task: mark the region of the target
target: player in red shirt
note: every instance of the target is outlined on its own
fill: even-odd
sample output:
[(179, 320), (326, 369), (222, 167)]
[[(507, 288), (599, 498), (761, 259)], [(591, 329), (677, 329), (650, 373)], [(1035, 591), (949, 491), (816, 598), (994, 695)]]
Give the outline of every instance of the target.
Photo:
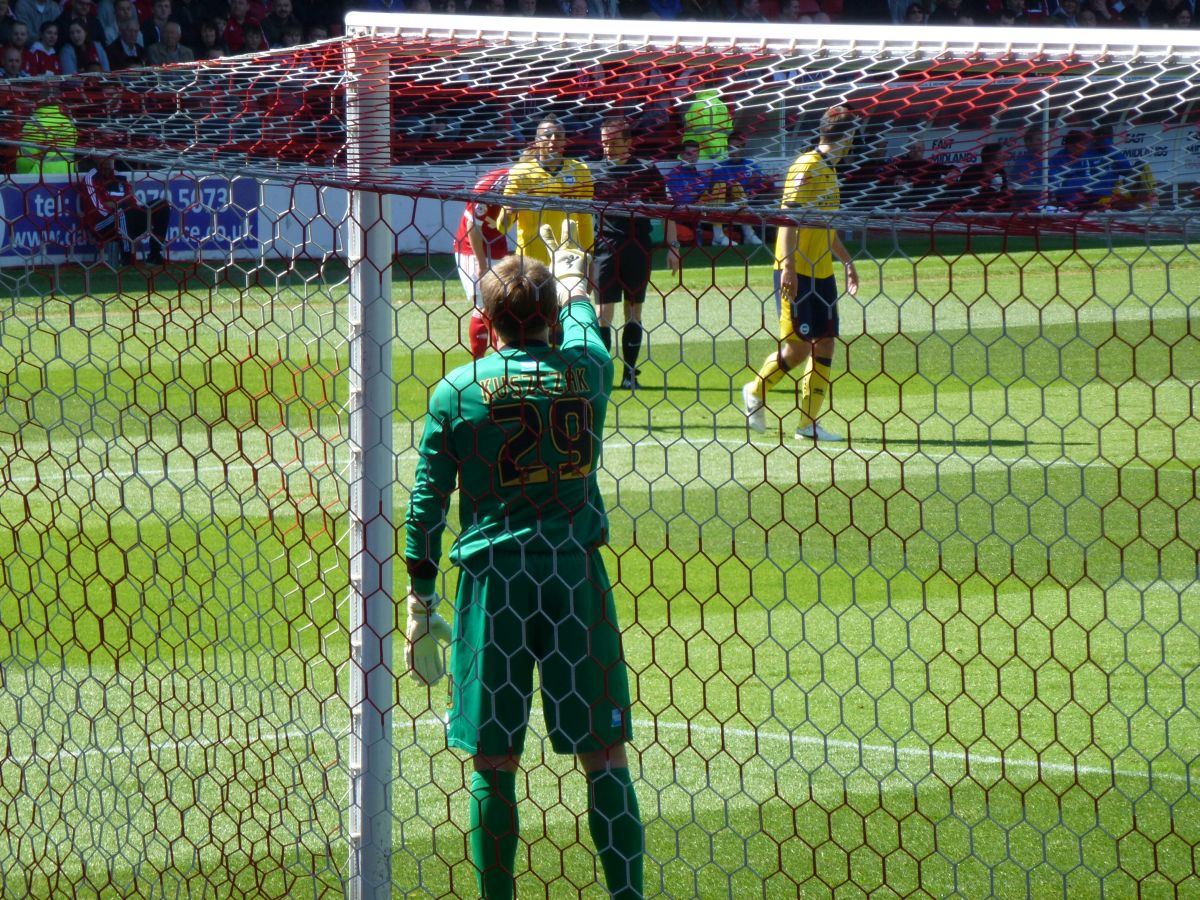
[[(473, 358), (483, 358), (491, 344), (490, 330), (482, 309), (482, 299), (478, 289), (478, 281), (494, 262), (507, 256), (509, 252), (507, 237), (499, 228), (502, 210), (501, 204), (471, 201), (466, 205), (455, 236), (453, 247), (460, 279), (467, 297), (474, 305), (470, 326), (470, 347)], [(474, 191), (478, 194), (503, 194), (509, 169), (505, 166), (488, 172), (475, 184)]]

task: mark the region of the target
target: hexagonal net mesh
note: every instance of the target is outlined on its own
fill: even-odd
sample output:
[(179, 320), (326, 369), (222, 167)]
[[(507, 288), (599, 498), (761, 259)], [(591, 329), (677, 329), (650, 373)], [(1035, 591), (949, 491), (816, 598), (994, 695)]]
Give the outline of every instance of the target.
[[(625, 734), (644, 833), (644, 895), (660, 897), (1195, 893), (1200, 725), (1190, 692), (1200, 672), (1195, 390), (1200, 364), (1192, 238), (1200, 178), (1196, 39), (1126, 41), (1125, 33), (1064, 45), (1060, 32), (815, 28), (801, 39), (748, 25), (625, 23), (570, 31), (562, 22), (353, 15), (347, 37), (315, 46), (173, 67), (1, 84), (0, 140), (14, 171), (0, 187), (0, 515), (0, 805), (9, 838), (0, 848), (5, 896), (467, 896), (481, 871), (521, 896), (599, 896), (636, 868), (591, 807), (601, 802), (572, 756)], [(593, 254), (597, 324), (581, 310), (545, 350), (498, 348), (474, 305), (478, 272), (514, 254), (550, 259), (535, 226), (570, 219)], [(414, 584), (433, 582), (458, 630), (446, 688), (406, 678), (405, 565)], [(527, 707), (514, 842), (472, 827), (471, 742), (504, 731), (495, 756), (517, 752)], [(602, 596), (604, 569), (614, 603), (586, 622), (580, 597)], [(608, 674), (591, 690), (569, 659), (582, 646), (583, 662)], [(583, 703), (584, 736), (563, 711)]]

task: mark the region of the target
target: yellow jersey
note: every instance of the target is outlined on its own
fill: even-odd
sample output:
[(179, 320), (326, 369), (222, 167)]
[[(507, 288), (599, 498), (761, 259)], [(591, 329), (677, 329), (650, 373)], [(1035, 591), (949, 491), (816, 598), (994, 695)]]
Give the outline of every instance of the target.
[[(815, 149), (799, 156), (788, 170), (783, 190), (782, 203), (784, 207), (801, 208), (825, 212), (836, 212), (840, 207), (840, 188), (835, 168)], [(797, 244), (794, 256), (796, 275), (818, 278), (832, 277), (833, 273), (833, 259), (832, 246), (834, 231), (828, 228), (800, 227), (798, 231)], [(783, 234), (781, 229), (776, 244), (775, 267), (780, 268), (783, 255)]]
[[(594, 194), (594, 182), (589, 168), (583, 161), (567, 158), (553, 171), (547, 170), (539, 160), (533, 159), (519, 161), (510, 170), (504, 192), (505, 196), (519, 195), (581, 199), (591, 199)], [(549, 224), (558, 236), (569, 213), (549, 207), (535, 209), (515, 209), (517, 229), (516, 253), (538, 259), (547, 264), (551, 263), (550, 252), (539, 235), (540, 225)], [(576, 222), (580, 244), (586, 250), (591, 250), (594, 242), (593, 217), (588, 213), (570, 213), (570, 218)]]

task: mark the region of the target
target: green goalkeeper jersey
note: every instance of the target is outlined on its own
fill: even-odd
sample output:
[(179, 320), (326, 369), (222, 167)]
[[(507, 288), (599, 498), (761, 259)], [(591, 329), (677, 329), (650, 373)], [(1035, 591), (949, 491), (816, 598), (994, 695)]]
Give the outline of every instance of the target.
[(419, 448), (419, 458), (406, 516), (406, 559), (413, 587), (420, 593), (432, 592), (440, 560), (442, 537), (450, 495), (458, 487), (460, 527), (450, 558), (463, 565), (479, 554), (583, 552), (606, 542), (607, 518), (597, 479), (603, 429), (613, 377), (613, 362), (600, 337), (592, 303), (582, 298), (571, 302), (559, 312), (564, 336), (557, 349), (539, 341), (507, 348), (452, 371), (434, 389)]

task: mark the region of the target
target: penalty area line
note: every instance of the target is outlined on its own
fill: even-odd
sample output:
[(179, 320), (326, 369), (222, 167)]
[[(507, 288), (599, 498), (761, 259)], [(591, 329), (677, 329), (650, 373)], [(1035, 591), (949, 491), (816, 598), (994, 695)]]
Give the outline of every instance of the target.
[[(1071, 763), (923, 747), (907, 747), (830, 738), (816, 735), (800, 735), (784, 730), (761, 730), (639, 718), (633, 720), (634, 728), (651, 733), (680, 732), (692, 735), (787, 745), (795, 762), (797, 748), (815, 748), (827, 751), (821, 765), (830, 762), (829, 751), (838, 751), (859, 757), (859, 765), (864, 765), (863, 756), (891, 759), (898, 768), (901, 760), (929, 762), (929, 774), (936, 775), (935, 762), (957, 763), (968, 773), (981, 768), (1005, 771), (1030, 771), (1042, 774), (1120, 778), (1190, 784), (1192, 778), (1186, 766), (1184, 773), (1138, 770)], [(290, 729), (262, 735), (248, 741), (234, 736), (213, 740), (198, 737), (149, 743), (111, 744), (104, 747), (60, 748), (52, 755), (28, 754), (9, 756), (9, 760), (20, 766), (36, 761), (54, 762), (98, 756), (108, 758), (144, 758), (160, 752), (233, 746), (247, 749), (257, 743), (283, 744), (299, 741), (339, 742), (347, 739), (347, 733), (334, 734), (325, 728), (314, 731)], [(393, 732), (411, 729), (438, 731), (446, 728), (444, 720), (433, 716), (406, 722), (393, 722)], [(634, 740), (635, 749), (646, 749)]]

